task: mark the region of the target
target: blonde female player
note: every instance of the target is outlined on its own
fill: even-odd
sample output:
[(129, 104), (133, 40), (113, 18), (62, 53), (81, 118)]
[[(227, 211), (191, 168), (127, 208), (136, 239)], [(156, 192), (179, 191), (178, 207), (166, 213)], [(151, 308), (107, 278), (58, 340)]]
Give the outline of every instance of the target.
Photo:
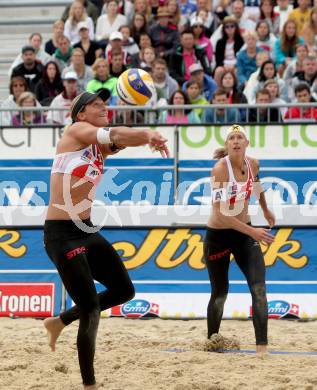
[[(90, 220), (91, 205), (94, 198), (95, 188), (101, 177), (105, 158), (125, 147), (144, 145), (148, 144), (152, 149), (160, 151), (163, 158), (169, 156), (166, 140), (161, 134), (155, 131), (134, 129), (126, 127), (108, 128), (107, 109), (105, 103), (110, 97), (110, 92), (105, 88), (96, 93), (84, 92), (74, 99), (71, 110), (72, 125), (66, 128), (57, 146), (57, 152), (51, 172), (50, 199), (44, 230), (44, 240), (45, 248), (50, 258), (55, 265), (66, 289), (74, 302), (75, 306), (56, 317), (45, 319), (44, 325), (48, 333), (50, 347), (54, 351), (56, 341), (64, 327), (79, 319), (77, 344), (79, 363), (84, 389), (97, 389), (93, 365), (97, 330), (101, 311), (127, 301), (134, 296), (134, 287), (120, 258), (109, 242), (95, 230)], [(105, 285), (106, 289), (97, 295), (94, 279)]]
[(260, 191), (260, 185), (258, 176), (259, 164), (257, 160), (246, 156), (246, 149), (249, 143), (245, 129), (238, 125), (232, 125), (227, 131), (224, 149), (218, 149), (213, 157), (219, 160), (215, 165), (212, 171), (213, 201), (212, 212), (208, 222), (207, 231), (204, 244), (204, 250), (205, 260), (212, 288), (212, 292), (207, 311), (208, 338), (219, 331), (224, 306), (228, 291), (228, 272), (231, 252), (237, 264), (245, 276), (252, 296), (253, 319), (256, 341), (256, 351), (261, 354), (267, 351), (267, 304), (265, 282), (265, 267), (263, 255), (259, 244), (259, 240), (269, 244), (273, 242), (274, 236), (269, 233), (270, 229), (251, 227), (248, 211), (249, 200), (253, 190), (258, 193), (259, 203), (270, 227), (274, 226), (276, 217), (268, 210), (263, 191)]

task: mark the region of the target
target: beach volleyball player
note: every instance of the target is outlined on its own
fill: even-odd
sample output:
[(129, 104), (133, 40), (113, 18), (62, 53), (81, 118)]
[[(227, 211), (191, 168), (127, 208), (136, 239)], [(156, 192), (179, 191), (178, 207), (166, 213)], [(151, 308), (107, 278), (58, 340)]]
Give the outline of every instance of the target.
[[(47, 330), (51, 349), (55, 351), (55, 343), (64, 327), (79, 319), (77, 344), (79, 363), (84, 389), (97, 389), (93, 366), (97, 330), (101, 311), (129, 300), (134, 296), (134, 288), (123, 263), (114, 249), (94, 228), (90, 220), (91, 204), (94, 199), (95, 188), (101, 178), (105, 158), (127, 147), (134, 147), (147, 144), (153, 149), (159, 151), (164, 158), (169, 156), (166, 140), (159, 132), (147, 129), (141, 130), (125, 127), (108, 127), (106, 102), (110, 96), (109, 90), (104, 89), (95, 94), (84, 92), (74, 99), (71, 110), (72, 125), (66, 127), (63, 135), (57, 146), (57, 152), (51, 172), (50, 199), (44, 230), (44, 242), (47, 253), (57, 269), (67, 291), (74, 302), (75, 306), (56, 317), (48, 318), (43, 323)], [(97, 294), (94, 279), (106, 287), (105, 291)]]
[(259, 180), (259, 164), (257, 160), (246, 156), (246, 150), (249, 143), (245, 129), (238, 125), (232, 125), (227, 131), (225, 143), (225, 147), (215, 151), (214, 158), (219, 160), (215, 165), (212, 171), (212, 187), (213, 199), (212, 212), (208, 222), (207, 230), (204, 245), (204, 254), (211, 284), (212, 292), (207, 311), (208, 338), (219, 331), (224, 306), (228, 291), (228, 273), (231, 253), (246, 278), (252, 297), (252, 312), (256, 343), (256, 351), (260, 353), (267, 352), (267, 331), (268, 313), (265, 282), (265, 267), (263, 255), (259, 243), (261, 241), (267, 244), (273, 243), (274, 238), (269, 229), (251, 226), (248, 211), (249, 200), (253, 190), (257, 196), (265, 217), (270, 227), (274, 226), (275, 218), (268, 208)]

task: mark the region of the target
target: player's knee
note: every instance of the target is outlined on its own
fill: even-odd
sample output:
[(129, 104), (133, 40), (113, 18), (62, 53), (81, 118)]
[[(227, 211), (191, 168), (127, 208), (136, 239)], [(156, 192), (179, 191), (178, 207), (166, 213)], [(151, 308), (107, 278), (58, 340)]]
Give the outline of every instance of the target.
[(224, 292), (221, 292), (214, 296), (214, 301), (216, 306), (220, 307), (224, 306), (225, 302), (227, 298), (227, 292), (223, 291)]
[(266, 288), (264, 283), (254, 283), (250, 288), (251, 294), (253, 297), (255, 299), (259, 301), (260, 300), (266, 300)]

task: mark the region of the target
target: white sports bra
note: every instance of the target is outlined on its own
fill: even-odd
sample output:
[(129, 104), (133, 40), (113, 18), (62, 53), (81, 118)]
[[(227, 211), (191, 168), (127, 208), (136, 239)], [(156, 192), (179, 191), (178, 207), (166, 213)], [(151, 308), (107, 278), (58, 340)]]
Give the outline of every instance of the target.
[(226, 193), (226, 199), (229, 204), (233, 204), (237, 202), (242, 200), (246, 201), (250, 199), (253, 187), (254, 178), (250, 164), (247, 158), (244, 160), (246, 164), (248, 173), (248, 177), (246, 182), (242, 183), (237, 182), (235, 178), (229, 156), (226, 156), (225, 158), (227, 165), (229, 176)]
[(60, 153), (55, 156), (51, 172), (51, 174), (58, 173), (70, 174), (71, 175), (76, 176), (94, 184), (97, 184), (99, 181), (103, 172), (103, 164), (104, 162), (102, 154), (97, 144), (92, 144), (85, 148), (77, 151), (71, 152)]

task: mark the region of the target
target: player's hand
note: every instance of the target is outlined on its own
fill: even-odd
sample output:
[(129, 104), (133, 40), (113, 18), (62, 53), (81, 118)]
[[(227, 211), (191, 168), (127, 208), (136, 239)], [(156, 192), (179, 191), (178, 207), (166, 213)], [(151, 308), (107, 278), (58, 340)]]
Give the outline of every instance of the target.
[(275, 217), (273, 213), (269, 210), (267, 210), (263, 212), (264, 216), (268, 223), (271, 229), (275, 224)]
[(152, 151), (158, 151), (160, 152), (162, 157), (166, 158), (170, 157), (170, 153), (166, 143), (167, 143), (167, 139), (162, 136), (159, 132), (155, 131), (151, 132), (149, 141), (148, 143)]
[(267, 244), (271, 244), (274, 241), (275, 237), (270, 233), (270, 229), (260, 228), (253, 228), (253, 232), (251, 236), (254, 240), (261, 242), (261, 241)]

